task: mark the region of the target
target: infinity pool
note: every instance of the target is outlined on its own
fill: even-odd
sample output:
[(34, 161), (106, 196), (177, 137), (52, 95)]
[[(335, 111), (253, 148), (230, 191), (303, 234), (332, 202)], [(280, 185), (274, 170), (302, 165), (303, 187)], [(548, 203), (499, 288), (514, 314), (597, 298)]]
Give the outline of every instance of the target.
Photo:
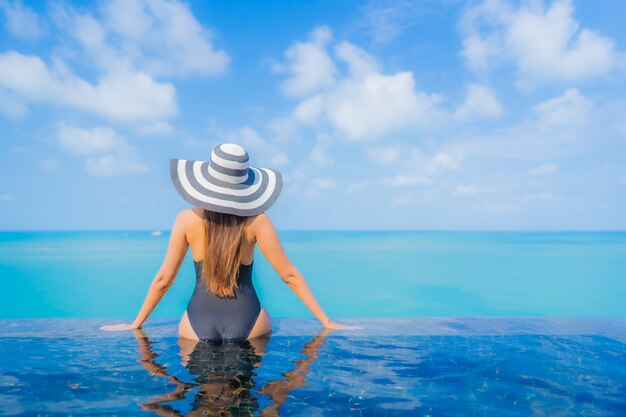
[(467, 318), (365, 319), (344, 321), (364, 327), (360, 330), (325, 333), (310, 319), (276, 319), (272, 337), (252, 343), (182, 343), (176, 336), (177, 320), (152, 319), (140, 331), (106, 332), (97, 329), (112, 319), (6, 319), (0, 320), (0, 415), (133, 415), (392, 416), (626, 416), (626, 320), (619, 318)]

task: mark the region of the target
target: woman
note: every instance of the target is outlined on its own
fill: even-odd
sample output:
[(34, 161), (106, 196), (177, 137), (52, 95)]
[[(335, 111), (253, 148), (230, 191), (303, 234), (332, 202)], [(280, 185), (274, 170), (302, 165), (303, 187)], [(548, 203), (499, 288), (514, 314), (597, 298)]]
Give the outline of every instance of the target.
[(133, 323), (100, 327), (105, 330), (123, 330), (140, 328), (173, 283), (187, 251), (190, 246), (196, 272), (196, 287), (179, 324), (179, 336), (194, 340), (227, 340), (250, 339), (271, 333), (271, 318), (265, 309), (261, 306), (251, 279), (255, 243), (259, 245), (260, 250), (283, 280), (309, 309), (326, 329), (350, 329), (354, 327), (340, 325), (329, 319), (317, 302), (304, 278), (290, 261), (284, 251), (269, 216), (264, 213), (276, 200), (282, 189), (282, 176), (273, 169), (249, 167), (247, 151), (235, 144), (221, 144), (214, 148), (209, 161), (197, 161), (174, 159), (170, 160), (170, 173), (175, 188), (186, 201), (196, 206), (179, 213), (172, 228), (167, 254), (151, 285), (145, 301)]

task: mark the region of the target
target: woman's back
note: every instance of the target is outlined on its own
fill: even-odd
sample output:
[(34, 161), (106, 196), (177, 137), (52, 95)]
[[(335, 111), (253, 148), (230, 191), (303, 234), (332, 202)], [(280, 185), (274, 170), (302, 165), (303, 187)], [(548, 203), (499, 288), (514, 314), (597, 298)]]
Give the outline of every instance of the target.
[(193, 256), (196, 275), (196, 285), (187, 306), (187, 314), (192, 328), (200, 340), (230, 340), (247, 339), (261, 311), (261, 305), (252, 281), (252, 274), (254, 246), (254, 238), (250, 236), (249, 224), (245, 225), (241, 246), (241, 260), (237, 274), (237, 284), (234, 289), (234, 297), (227, 297), (219, 296), (208, 289), (202, 273), (205, 253), (207, 227), (203, 209), (194, 208), (190, 210), (196, 218), (189, 221), (188, 240)]

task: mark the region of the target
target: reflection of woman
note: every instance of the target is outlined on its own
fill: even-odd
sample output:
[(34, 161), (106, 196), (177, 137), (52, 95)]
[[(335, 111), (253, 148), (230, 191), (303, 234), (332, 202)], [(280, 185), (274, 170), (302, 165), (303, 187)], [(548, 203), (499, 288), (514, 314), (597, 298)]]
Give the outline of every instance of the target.
[[(154, 360), (157, 356), (150, 347), (151, 343), (142, 329), (133, 329), (142, 357), (140, 361), (151, 374), (163, 376), (176, 386), (170, 393), (160, 395), (155, 399), (139, 404), (142, 409), (154, 411), (157, 415), (184, 415), (165, 403), (184, 399), (187, 391), (198, 385), (197, 392), (190, 404), (192, 409), (186, 416), (202, 415), (251, 415), (259, 409), (257, 398), (254, 394), (256, 368), (260, 367), (269, 337), (261, 337), (250, 340), (205, 343), (179, 338), (183, 364), (194, 377), (195, 383), (187, 383), (168, 373), (165, 366), (159, 364)], [(257, 393), (268, 395), (272, 403), (260, 411), (259, 416), (278, 416), (278, 409), (285, 401), (289, 392), (294, 389), (305, 385), (306, 374), (325, 338), (332, 330), (324, 327), (310, 342), (305, 344), (300, 353), (306, 357), (294, 362), (295, 368), (282, 374), (286, 379), (267, 382)]]
[(179, 336), (194, 340), (231, 340), (250, 339), (269, 333), (271, 329), (271, 317), (261, 305), (251, 279), (254, 249), (257, 242), (261, 251), (284, 281), (325, 327), (333, 329), (351, 328), (332, 322), (320, 307), (303, 277), (285, 254), (270, 218), (265, 212), (276, 200), (282, 188), (281, 174), (271, 169), (248, 167), (248, 153), (238, 145), (223, 144), (215, 147), (209, 161), (170, 160), (170, 174), (175, 187), (181, 196), (196, 207), (180, 212), (173, 226), (166, 256), (153, 281), (142, 307), (133, 323), (101, 327), (105, 330), (122, 330), (139, 328), (172, 285), (187, 251), (190, 246), (196, 271), (196, 286), (179, 325)]

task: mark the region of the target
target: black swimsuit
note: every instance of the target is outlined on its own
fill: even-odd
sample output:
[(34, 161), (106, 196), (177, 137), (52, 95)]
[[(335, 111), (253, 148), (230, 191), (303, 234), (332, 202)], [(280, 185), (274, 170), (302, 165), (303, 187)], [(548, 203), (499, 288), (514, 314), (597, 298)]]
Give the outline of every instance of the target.
[(206, 285), (201, 276), (202, 266), (202, 261), (194, 261), (196, 272), (196, 286), (187, 306), (187, 314), (191, 326), (200, 340), (206, 341), (213, 340), (231, 340), (246, 339), (250, 333), (261, 311), (260, 302), (252, 282), (252, 263), (248, 265), (240, 264), (238, 275), (238, 287), (235, 291), (235, 298), (221, 298), (207, 290)]

